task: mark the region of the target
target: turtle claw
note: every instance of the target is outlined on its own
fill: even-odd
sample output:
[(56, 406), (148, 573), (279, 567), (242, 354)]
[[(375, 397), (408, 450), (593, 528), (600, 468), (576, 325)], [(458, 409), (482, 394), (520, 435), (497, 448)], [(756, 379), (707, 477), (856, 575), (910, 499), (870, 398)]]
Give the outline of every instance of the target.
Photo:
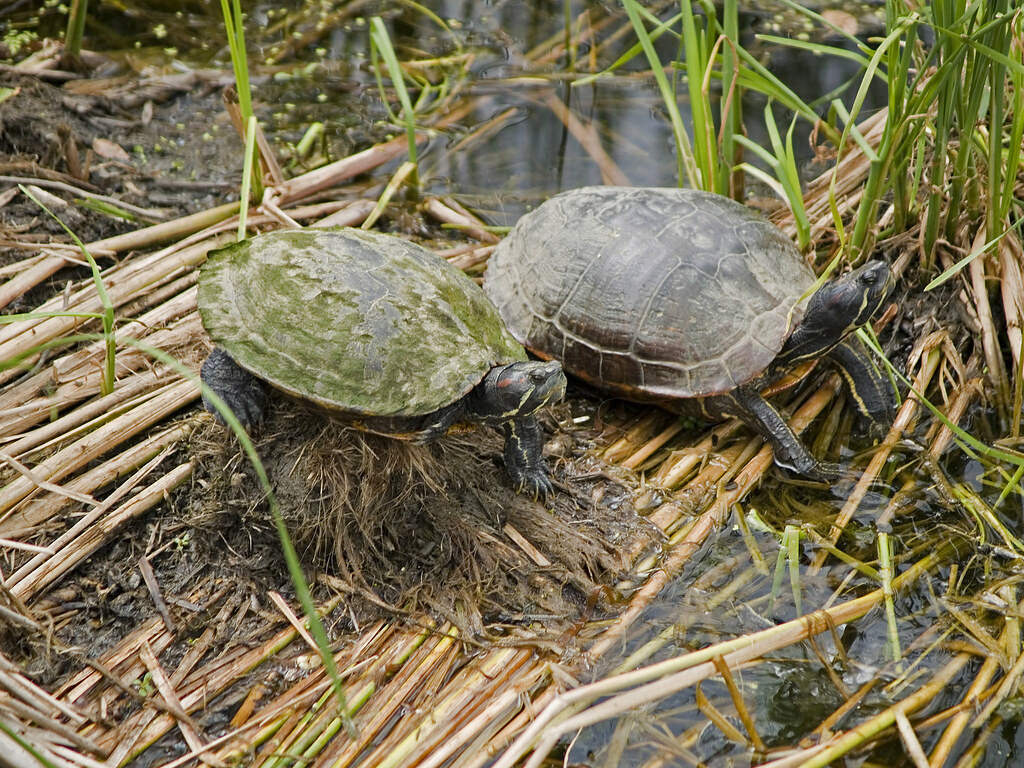
[(815, 462), (811, 464), (798, 466), (787, 462), (781, 462), (776, 459), (774, 463), (786, 470), (818, 482), (834, 483), (849, 474), (840, 464), (834, 464), (830, 462)]
[(831, 484), (839, 480), (849, 473), (840, 464), (815, 460), (809, 453), (802, 452), (796, 456), (787, 455), (787, 446), (781, 445), (773, 445), (774, 462), (779, 467), (812, 480)]
[[(264, 417), (267, 399), (266, 392), (261, 389), (257, 391), (248, 391), (230, 396), (221, 395), (221, 398), (243, 428), (249, 433)], [(227, 426), (226, 418), (204, 397), (204, 404), (220, 425)]]
[(254, 391), (247, 391), (243, 397), (239, 398), (238, 402), (229, 404), (241, 424), (249, 431), (260, 422), (265, 414), (267, 399), (266, 391), (261, 388), (254, 388)]
[(554, 491), (554, 487), (552, 482), (545, 472), (534, 472), (517, 477), (513, 477), (514, 486), (517, 493), (528, 496), (535, 501), (547, 502), (553, 495)]
[(801, 473), (809, 478), (831, 484), (841, 479), (849, 473), (840, 464), (825, 462), (817, 462), (815, 466)]

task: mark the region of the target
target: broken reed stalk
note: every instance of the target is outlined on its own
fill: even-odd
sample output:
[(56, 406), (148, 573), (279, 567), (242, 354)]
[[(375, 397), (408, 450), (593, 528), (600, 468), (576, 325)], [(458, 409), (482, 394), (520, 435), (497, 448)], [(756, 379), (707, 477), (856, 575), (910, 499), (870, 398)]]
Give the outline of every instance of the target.
[[(362, 635), (357, 642), (336, 657), (337, 665), (353, 693), (357, 690), (373, 690), (379, 688), (395, 669), (399, 670), (399, 674), (408, 674), (405, 663), (411, 659), (411, 668), (416, 669), (424, 660), (424, 654), (431, 657), (435, 646), (444, 635), (444, 630), (439, 634), (428, 628), (413, 633), (393, 623), (381, 623)], [(330, 683), (320, 669), (314, 674), (302, 680), (254, 715), (233, 724), (240, 728), (262, 727), (261, 736), (255, 743), (262, 746), (253, 763), (259, 765), (302, 736), (305, 710), (301, 698), (313, 695), (320, 697), (329, 691)], [(252, 744), (236, 739), (237, 743), (224, 748), (218, 754), (219, 758), (231, 761), (236, 760), (252, 748)], [(362, 694), (359, 698), (359, 712), (366, 697)], [(288, 717), (282, 721), (281, 716), (287, 713)]]
[[(1008, 378), (999, 341), (1000, 335), (996, 328), (988, 292), (988, 284), (992, 276), (987, 271), (988, 260), (982, 256), (974, 259), (969, 266), (969, 281), (976, 317), (981, 327), (981, 340), (988, 374), (994, 388), (995, 404), (1002, 420), (1007, 420), (1011, 398)], [(978, 230), (971, 247), (975, 252), (985, 244), (985, 230)]]
[[(288, 180), (272, 188), (272, 198), (277, 205), (281, 206), (296, 202), (377, 167), (406, 153), (408, 146), (405, 137), (375, 145), (368, 149)], [(428, 136), (424, 133), (416, 133), (416, 143), (424, 142)]]
[[(108, 422), (88, 433), (33, 467), (34, 476), (53, 483), (58, 482), (121, 443), (136, 435), (197, 399), (199, 389), (193, 381), (180, 381), (166, 387), (149, 401), (144, 409), (138, 408)], [(47, 516), (25, 501), (36, 494), (37, 484), (34, 480), (20, 475), (0, 489), (0, 533), (6, 535), (11, 531), (37, 527)]]
[[(55, 764), (61, 766), (74, 766), (89, 765), (90, 758), (102, 758), (102, 752), (96, 744), (78, 734), (76, 730), (87, 722), (87, 716), (57, 699), (23, 675), (17, 666), (0, 652), (0, 722), (17, 733), (38, 751), (48, 752), (55, 757)], [(35, 759), (4, 730), (0, 730), (0, 746), (6, 759), (14, 766), (37, 766)]]
[[(960, 710), (953, 716), (933, 748), (930, 759), (932, 765), (942, 765), (947, 762), (955, 745), (969, 725), (976, 729), (978, 725), (971, 724), (971, 720), (981, 700), (982, 695), (987, 691), (1000, 667), (998, 657), (990, 654), (985, 659), (963, 697)], [(1020, 653), (1019, 629), (1013, 632), (1008, 625), (1001, 634), (999, 642), (1009, 653)], [(1018, 612), (1024, 609), (1024, 603), (1018, 605)], [(984, 722), (975, 715), (975, 723)]]
[[(107, 497), (49, 545), (50, 552), (37, 554), (8, 577), (4, 585), (21, 599), (28, 601), (56, 581), (98, 549), (112, 532), (129, 520), (148, 510), (164, 494), (184, 483), (191, 475), (191, 464), (179, 465), (149, 487), (138, 488), (139, 484), (161, 464), (168, 455), (170, 447), (185, 439), (191, 430), (186, 426), (168, 430), (145, 441), (136, 449), (118, 456), (114, 467), (102, 466), (90, 474), (89, 482), (82, 482), (79, 486), (98, 488), (106, 485), (108, 481), (141, 462), (150, 454), (155, 454)], [(135, 494), (130, 501), (118, 507), (113, 506), (130, 493)]]
[(434, 197), (425, 199), (423, 207), (424, 211), (442, 223), (457, 229), (464, 234), (482, 243), (492, 245), (499, 242), (499, 237), (487, 230), (479, 219), (461, 206), (455, 201), (450, 199), (444, 200)]
[[(206, 701), (222, 692), (249, 671), (286, 648), (298, 635), (292, 626), (288, 626), (254, 648), (236, 647), (223, 652), (214, 662), (190, 671), (190, 665), (197, 660), (186, 657), (179, 665), (180, 672), (172, 673), (172, 679), (181, 678), (176, 693), (185, 712), (193, 711)], [(175, 725), (175, 716), (166, 709), (153, 718), (151, 710), (143, 708), (119, 723), (117, 728), (102, 735), (97, 741), (102, 748), (124, 752), (124, 760), (139, 754)], [(107, 668), (117, 672), (124, 679), (133, 680), (146, 670), (139, 658), (143, 645), (149, 645), (157, 655), (175, 639), (158, 617), (148, 622), (144, 630), (130, 637), (132, 643), (122, 643), (122, 649), (101, 660)], [(93, 687), (99, 681), (96, 676), (86, 676), (66, 697), (72, 700), (89, 700), (102, 691)], [(246, 604), (233, 603), (231, 617), (221, 626), (228, 627), (248, 612)], [(322, 605), (322, 613), (328, 613), (336, 607), (341, 598), (335, 598)], [(132, 736), (132, 744), (126, 752), (121, 748), (122, 740)], [(296, 706), (302, 707), (302, 702), (296, 702)], [(194, 595), (193, 600), (202, 598)]]

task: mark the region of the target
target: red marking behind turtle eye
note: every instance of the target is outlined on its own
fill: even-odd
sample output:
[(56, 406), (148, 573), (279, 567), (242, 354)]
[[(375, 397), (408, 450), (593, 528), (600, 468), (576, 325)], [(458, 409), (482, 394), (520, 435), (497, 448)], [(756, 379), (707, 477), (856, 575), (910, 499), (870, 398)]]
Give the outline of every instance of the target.
[(508, 386), (512, 383), (512, 379), (508, 377), (504, 377), (499, 378), (497, 382), (496, 386), (500, 388), (504, 388)]
[(841, 307), (845, 305), (848, 301), (849, 289), (836, 291), (829, 299), (828, 306), (832, 308)]

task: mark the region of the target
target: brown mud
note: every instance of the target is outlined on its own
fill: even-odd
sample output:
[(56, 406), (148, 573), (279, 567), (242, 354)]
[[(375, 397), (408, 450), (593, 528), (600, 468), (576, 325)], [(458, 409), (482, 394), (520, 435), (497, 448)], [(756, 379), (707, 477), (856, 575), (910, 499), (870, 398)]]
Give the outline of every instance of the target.
[[(16, 187), (20, 183), (42, 188), (46, 205), (85, 243), (95, 242), (160, 221), (167, 221), (230, 200), (241, 168), (241, 144), (224, 113), (220, 78), (193, 76), (186, 79), (150, 78), (131, 87), (123, 82), (85, 80), (59, 87), (28, 75), (0, 72), (0, 86), (16, 91), (0, 104), (0, 174), (4, 196), (0, 208), (0, 267), (21, 260), (36, 244), (72, 243), (62, 227)], [(8, 309), (16, 312), (31, 309), (69, 281), (88, 274), (79, 267), (57, 273), (50, 282), (18, 298)], [(84, 199), (83, 192), (107, 198), (121, 213), (98, 212), (76, 202)]]

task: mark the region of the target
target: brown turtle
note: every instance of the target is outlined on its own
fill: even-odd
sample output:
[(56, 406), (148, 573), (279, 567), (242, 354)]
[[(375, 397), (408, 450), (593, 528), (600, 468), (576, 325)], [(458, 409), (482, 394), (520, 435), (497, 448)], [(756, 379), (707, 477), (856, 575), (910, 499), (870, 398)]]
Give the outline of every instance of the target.
[(790, 239), (755, 211), (723, 196), (688, 189), (585, 187), (557, 195), (522, 217), (489, 260), (485, 288), (514, 337), (538, 357), (560, 361), (566, 371), (603, 390), (628, 399), (657, 403), (676, 412), (714, 419), (735, 415), (762, 434), (772, 445), (776, 463), (810, 477), (835, 478), (839, 467), (818, 462), (804, 447), (775, 408), (761, 395), (762, 390), (799, 364), (825, 356), (839, 366), (850, 386), (850, 395), (863, 413), (876, 421), (890, 417), (895, 400), (887, 378), (876, 369), (854, 331), (869, 321), (891, 290), (890, 269), (876, 260), (822, 286), (804, 304), (799, 301), (816, 277)]

